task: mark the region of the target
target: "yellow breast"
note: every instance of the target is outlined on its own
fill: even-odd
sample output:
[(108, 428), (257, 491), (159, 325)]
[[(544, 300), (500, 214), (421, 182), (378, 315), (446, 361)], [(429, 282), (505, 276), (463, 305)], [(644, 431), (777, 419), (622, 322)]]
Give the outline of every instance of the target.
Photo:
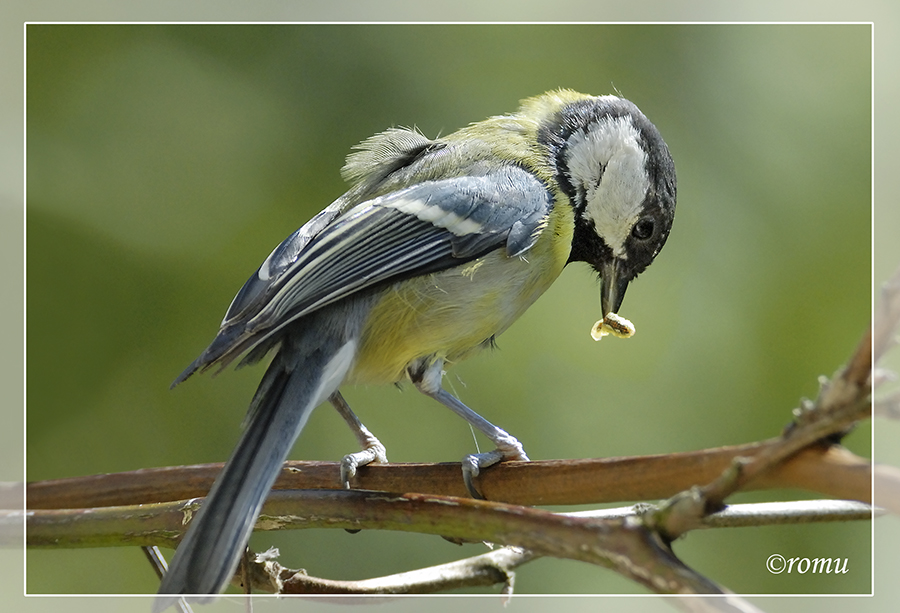
[(523, 257), (508, 257), (502, 248), (458, 267), (400, 282), (386, 289), (374, 306), (364, 326), (355, 363), (347, 379), (348, 383), (376, 384), (397, 382), (405, 379), (407, 366), (413, 361), (433, 356), (451, 363), (463, 359), (509, 327), (558, 277), (567, 261), (571, 245), (573, 222), (571, 207), (558, 203), (538, 241)]

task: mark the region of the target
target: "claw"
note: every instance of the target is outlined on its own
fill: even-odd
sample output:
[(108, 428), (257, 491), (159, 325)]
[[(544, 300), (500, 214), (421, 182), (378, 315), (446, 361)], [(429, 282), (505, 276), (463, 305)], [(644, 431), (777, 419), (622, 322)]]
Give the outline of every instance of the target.
[(332, 404), (354, 433), (362, 449), (358, 452), (346, 455), (342, 459), (340, 465), (340, 475), (341, 483), (344, 489), (350, 489), (350, 481), (356, 477), (358, 468), (374, 462), (387, 463), (386, 448), (360, 421), (347, 404), (340, 392), (335, 392), (329, 399)]
[(376, 439), (373, 436), (370, 442), (370, 446), (358, 452), (345, 455), (342, 459), (340, 465), (340, 478), (344, 489), (351, 489), (350, 483), (352, 479), (356, 477), (358, 468), (373, 463), (387, 463), (386, 450), (384, 446)]
[(359, 465), (359, 460), (356, 456), (359, 454), (347, 454), (342, 459), (340, 463), (340, 480), (344, 489), (350, 489), (350, 481), (357, 475), (357, 468)]
[(505, 460), (524, 461), (530, 461), (521, 445), (514, 437), (509, 437), (509, 441), (504, 441), (503, 448), (498, 448), (490, 452), (466, 455), (462, 460), (462, 469), (464, 485), (471, 497), (480, 500), (486, 499), (475, 486), (474, 479), (479, 475), (482, 468), (486, 468)]
[(485, 500), (485, 498), (476, 488), (474, 482), (474, 478), (478, 476), (480, 472), (480, 464), (478, 456), (473, 454), (465, 456), (462, 460), (462, 473), (464, 484), (470, 496), (475, 499), (480, 500)]

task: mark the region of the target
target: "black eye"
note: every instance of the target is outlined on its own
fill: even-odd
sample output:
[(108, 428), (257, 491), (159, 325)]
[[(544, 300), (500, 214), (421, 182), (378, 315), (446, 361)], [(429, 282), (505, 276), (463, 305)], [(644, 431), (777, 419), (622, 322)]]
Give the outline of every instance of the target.
[(638, 240), (645, 240), (649, 238), (653, 235), (655, 225), (653, 219), (649, 218), (643, 218), (635, 224), (632, 230), (632, 236)]

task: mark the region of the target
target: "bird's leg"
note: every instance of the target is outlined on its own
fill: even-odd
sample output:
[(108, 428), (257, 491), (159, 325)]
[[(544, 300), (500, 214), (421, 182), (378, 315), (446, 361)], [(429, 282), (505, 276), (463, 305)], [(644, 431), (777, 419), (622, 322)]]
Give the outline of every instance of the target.
[(426, 366), (420, 363), (420, 368), (411, 367), (408, 372), (414, 384), (420, 392), (436, 400), (464, 419), (493, 442), (496, 448), (490, 452), (466, 455), (462, 460), (463, 481), (472, 498), (483, 499), (474, 484), (474, 478), (478, 476), (480, 469), (485, 468), (504, 460), (529, 461), (522, 445), (517, 439), (502, 429), (489, 422), (444, 389), (441, 384), (443, 361), (438, 360)]
[(350, 489), (350, 482), (356, 475), (358, 468), (374, 462), (387, 463), (386, 450), (384, 446), (362, 423), (349, 406), (338, 390), (328, 398), (331, 403), (356, 436), (362, 450), (358, 452), (346, 455), (342, 458), (340, 469), (341, 482), (345, 489)]

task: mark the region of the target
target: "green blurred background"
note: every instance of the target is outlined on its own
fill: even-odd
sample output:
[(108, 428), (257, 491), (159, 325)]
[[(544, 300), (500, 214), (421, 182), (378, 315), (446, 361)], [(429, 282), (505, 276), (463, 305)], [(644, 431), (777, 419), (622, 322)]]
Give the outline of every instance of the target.
[[(255, 368), (196, 378), (169, 392), (170, 381), (205, 347), (235, 292), (275, 245), (344, 190), (338, 170), (353, 144), (392, 125), (414, 125), (431, 137), (516, 108), (519, 99), (561, 86), (595, 94), (618, 92), (636, 103), (660, 129), (675, 159), (679, 180), (678, 214), (668, 244), (654, 265), (630, 289), (621, 312), (635, 322), (638, 334), (629, 341), (592, 342), (588, 331), (599, 315), (597, 282), (586, 266), (574, 265), (512, 329), (498, 339), (499, 349), (452, 369), (446, 383), (471, 407), (520, 438), (533, 460), (676, 452), (757, 440), (778, 434), (801, 396), (815, 396), (817, 375), (831, 374), (848, 356), (869, 322), (871, 275), (871, 30), (869, 26), (337, 25), (295, 26), (35, 26), (27, 28), (27, 480), (225, 460), (238, 436), (241, 418), (264, 369)], [(677, 554), (711, 578), (741, 593), (868, 593), (872, 585), (869, 523), (696, 532), (674, 546)], [(353, 579), (398, 572), (484, 552), (481, 546), (458, 547), (431, 536), (311, 530), (254, 536), (253, 548), (280, 547), (282, 563), (328, 578)], [(347, 389), (347, 399), (397, 462), (455, 461), (475, 448), (465, 423), (413, 389)], [(157, 583), (139, 550), (28, 551), (29, 593), (149, 593)], [(605, 571), (575, 563), (541, 560), (518, 571), (517, 593), (642, 593), (641, 589)], [(333, 410), (317, 410), (290, 457), (336, 461), (356, 444)], [(770, 575), (763, 563), (771, 555), (849, 557), (855, 571), (842, 577)], [(871, 454), (868, 423), (846, 440), (852, 451)], [(806, 492), (772, 492), (736, 500), (793, 499)]]

